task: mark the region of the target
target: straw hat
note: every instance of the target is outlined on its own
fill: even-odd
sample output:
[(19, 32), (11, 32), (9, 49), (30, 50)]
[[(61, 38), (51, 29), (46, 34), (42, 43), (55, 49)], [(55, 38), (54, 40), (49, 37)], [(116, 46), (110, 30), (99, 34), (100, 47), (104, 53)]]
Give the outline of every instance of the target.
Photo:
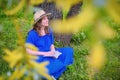
[(34, 24), (35, 24), (41, 19), (45, 16), (51, 15), (51, 13), (47, 13), (43, 10), (38, 10), (40, 11), (36, 11), (34, 14)]

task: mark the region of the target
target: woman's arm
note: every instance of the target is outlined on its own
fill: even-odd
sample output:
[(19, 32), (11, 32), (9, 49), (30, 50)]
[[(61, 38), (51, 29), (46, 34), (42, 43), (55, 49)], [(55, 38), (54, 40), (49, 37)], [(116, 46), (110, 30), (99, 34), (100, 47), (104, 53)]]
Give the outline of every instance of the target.
[(37, 51), (27, 48), (26, 49), (27, 53), (33, 55), (44, 55), (44, 53), (42, 52)]
[(52, 51), (46, 52), (37, 51), (27, 48), (26, 49), (27, 53), (32, 55), (36, 55), (49, 56), (53, 56), (54, 53)]

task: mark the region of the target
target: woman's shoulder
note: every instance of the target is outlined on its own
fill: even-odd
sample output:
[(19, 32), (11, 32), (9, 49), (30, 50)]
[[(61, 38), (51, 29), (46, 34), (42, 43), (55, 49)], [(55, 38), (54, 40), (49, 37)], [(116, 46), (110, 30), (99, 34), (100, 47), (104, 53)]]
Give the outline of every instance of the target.
[(33, 29), (31, 29), (28, 33), (28, 35), (37, 35), (37, 32)]

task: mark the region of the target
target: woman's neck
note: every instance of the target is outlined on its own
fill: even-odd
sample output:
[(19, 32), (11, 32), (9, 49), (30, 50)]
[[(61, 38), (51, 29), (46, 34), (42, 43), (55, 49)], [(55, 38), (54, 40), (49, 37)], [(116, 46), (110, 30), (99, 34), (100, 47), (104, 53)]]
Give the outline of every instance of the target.
[(43, 36), (46, 34), (45, 31), (45, 27), (41, 27), (40, 31), (40, 35)]
[(40, 31), (41, 30), (44, 30), (45, 28), (46, 27), (41, 27)]

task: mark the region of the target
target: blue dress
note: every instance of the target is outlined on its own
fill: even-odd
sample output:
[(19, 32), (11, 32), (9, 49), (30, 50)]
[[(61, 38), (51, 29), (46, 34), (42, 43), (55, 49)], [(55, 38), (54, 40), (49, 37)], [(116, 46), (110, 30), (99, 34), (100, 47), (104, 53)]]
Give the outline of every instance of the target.
[[(47, 66), (48, 72), (49, 70), (49, 75), (51, 75), (55, 77), (56, 78), (60, 77), (63, 72), (65, 71), (67, 66), (73, 63), (73, 49), (70, 47), (64, 47), (62, 48), (55, 48), (56, 50), (62, 53), (57, 59), (52, 57), (49, 57), (39, 56), (39, 59), (36, 60), (36, 62), (41, 63), (39, 62), (49, 61), (49, 64)], [(46, 52), (51, 50), (50, 49), (51, 44), (54, 44), (54, 39), (53, 34), (51, 29), (49, 29), (50, 33), (51, 34), (47, 34), (43, 36), (39, 36), (37, 32), (36, 31), (32, 29), (28, 34), (26, 41), (26, 43), (29, 43), (35, 45), (39, 50), (40, 51)]]

